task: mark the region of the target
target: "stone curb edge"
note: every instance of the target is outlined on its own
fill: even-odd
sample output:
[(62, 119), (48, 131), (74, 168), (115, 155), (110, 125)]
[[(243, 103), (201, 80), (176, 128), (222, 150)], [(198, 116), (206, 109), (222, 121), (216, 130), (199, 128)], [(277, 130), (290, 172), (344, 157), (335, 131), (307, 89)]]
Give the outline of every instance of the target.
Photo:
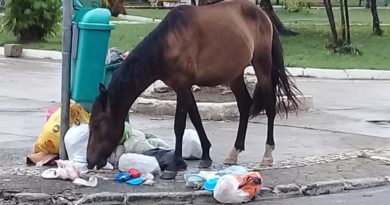
[[(239, 117), (239, 113), (236, 102), (213, 103), (211, 102), (197, 102), (198, 109), (202, 119), (207, 120), (221, 121), (226, 120), (231, 120), (235, 119)], [(176, 108), (176, 101), (170, 100), (161, 100), (153, 98), (147, 98), (139, 97), (133, 105), (131, 109), (134, 112), (143, 114), (158, 115), (165, 115), (174, 116)], [(305, 96), (298, 96), (298, 99), (301, 101), (299, 105), (299, 111), (307, 111), (313, 109), (313, 100), (311, 96), (303, 95)]]
[[(172, 203), (189, 202), (195, 204), (199, 204), (199, 202), (216, 202), (212, 196), (212, 193), (207, 191), (194, 191), (192, 192), (166, 192), (144, 193), (121, 193), (105, 192), (90, 194), (86, 194), (76, 201), (72, 202), (60, 196), (41, 193), (19, 193), (12, 196), (8, 196), (8, 200), (13, 200), (18, 204), (28, 203), (51, 204), (92, 204), (102, 202), (100, 203), (123, 204), (133, 204), (136, 202), (142, 202), (146, 204), (164, 200), (165, 201), (171, 201)], [(316, 196), (326, 194), (332, 194), (346, 191), (370, 188), (375, 187), (382, 186), (390, 184), (390, 176), (386, 176), (382, 177), (362, 178), (325, 181), (321, 181), (305, 185), (289, 184), (276, 186), (272, 188), (265, 187), (261, 189), (255, 201), (261, 201), (275, 199), (310, 196)]]
[[(347, 79), (351, 80), (354, 79), (358, 80), (359, 79), (364, 80), (362, 79), (368, 80), (366, 79), (375, 80), (390, 80), (390, 71), (382, 70), (357, 69), (331, 69), (311, 68), (291, 67), (287, 67), (288, 70), (292, 76), (297, 77), (309, 77), (329, 79)], [(33, 49), (23, 49), (22, 57), (34, 58), (38, 58), (58, 60), (62, 60), (62, 53), (58, 51), (39, 50)], [(253, 67), (249, 66), (244, 73), (247, 75), (254, 75)], [(0, 55), (4, 55), (4, 48), (0, 46)]]
[[(287, 67), (287, 69), (293, 77), (308, 77), (324, 79), (337, 79), (360, 80), (390, 80), (390, 71), (384, 70), (357, 69), (329, 69), (313, 68), (291, 67)], [(245, 72), (246, 75), (253, 76), (255, 74), (252, 66), (248, 66)]]

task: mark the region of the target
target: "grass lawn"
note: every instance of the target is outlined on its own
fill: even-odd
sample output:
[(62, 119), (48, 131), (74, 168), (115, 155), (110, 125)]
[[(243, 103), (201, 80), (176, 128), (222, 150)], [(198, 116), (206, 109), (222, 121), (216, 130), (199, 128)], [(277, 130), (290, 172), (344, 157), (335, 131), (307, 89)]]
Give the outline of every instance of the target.
[[(285, 52), (285, 61), (287, 66), (311, 67), (334, 68), (349, 68), (390, 69), (390, 65), (388, 55), (390, 52), (390, 27), (383, 27), (385, 34), (383, 37), (375, 37), (371, 36), (371, 18), (369, 10), (351, 10), (351, 21), (366, 24), (366, 26), (352, 26), (352, 41), (354, 45), (358, 46), (363, 53), (362, 56), (345, 55), (335, 54), (328, 51), (325, 47), (328, 38), (329, 26), (316, 26), (312, 23), (327, 23), (326, 16), (324, 9), (313, 9), (309, 12), (289, 13), (283, 10), (276, 11), (283, 22), (289, 23), (289, 27), (299, 32), (300, 35), (293, 37), (282, 37), (282, 40)], [(132, 48), (158, 24), (128, 25), (120, 24), (112, 31), (110, 41), (110, 47), (117, 47), (123, 50), (128, 50)], [(25, 45), (26, 48), (54, 50), (61, 50), (61, 34), (56, 36), (48, 38), (47, 41)], [(154, 18), (163, 18), (169, 10), (155, 9), (127, 9), (129, 15), (136, 15)], [(0, 45), (15, 42), (15, 38), (9, 33), (0, 33)], [(390, 24), (390, 10), (379, 10), (380, 17), (383, 23)], [(334, 14), (339, 15), (336, 9)]]
[(285, 60), (286, 66), (312, 67), (331, 68), (353, 68), (376, 69), (385, 69), (390, 70), (390, 60), (389, 56), (390, 50), (390, 27), (384, 27), (385, 35), (382, 37), (376, 37), (371, 35), (371, 27), (365, 26), (355, 26), (351, 27), (351, 34), (352, 43), (360, 49), (362, 53), (362, 56), (354, 55), (336, 54), (325, 49), (325, 45), (329, 36), (329, 26), (290, 26), (301, 34), (293, 37), (282, 37), (285, 54)]

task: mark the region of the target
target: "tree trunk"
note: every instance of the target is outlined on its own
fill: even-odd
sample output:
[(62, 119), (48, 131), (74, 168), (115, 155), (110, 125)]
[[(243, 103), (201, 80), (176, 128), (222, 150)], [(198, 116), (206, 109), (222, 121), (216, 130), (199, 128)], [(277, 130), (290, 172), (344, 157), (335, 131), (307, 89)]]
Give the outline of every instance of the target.
[(276, 5), (280, 5), (280, 1), (278, 0), (276, 0)]
[(366, 8), (371, 8), (371, 0), (366, 0)]
[(359, 0), (359, 7), (363, 6), (362, 5), (362, 0)]
[(344, 0), (345, 7), (345, 11), (346, 25), (347, 40), (348, 46), (351, 42), (350, 31), (349, 14), (348, 5), (348, 0)]
[(284, 25), (281, 21), (277, 16), (273, 9), (272, 5), (270, 1), (271, 0), (261, 0), (260, 5), (267, 13), (278, 31), (280, 35), (289, 36), (293, 36), (298, 35), (298, 32), (293, 31), (290, 29), (284, 26)]
[(371, 11), (373, 18), (373, 34), (376, 35), (381, 36), (383, 34), (383, 30), (380, 27), (380, 22), (377, 10), (376, 0), (371, 0)]
[[(344, 6), (343, 1), (348, 1), (346, 0), (340, 0), (340, 6), (341, 22), (341, 32), (342, 40), (345, 41), (346, 39), (346, 28), (345, 21)], [(345, 8), (346, 10), (348, 9), (346, 8)]]
[(196, 7), (196, 1), (195, 0), (191, 0), (191, 5), (195, 5)]
[(328, 18), (330, 25), (331, 30), (333, 39), (333, 42), (335, 46), (338, 44), (338, 40), (336, 27), (333, 12), (332, 7), (331, 0), (324, 0), (324, 3)]

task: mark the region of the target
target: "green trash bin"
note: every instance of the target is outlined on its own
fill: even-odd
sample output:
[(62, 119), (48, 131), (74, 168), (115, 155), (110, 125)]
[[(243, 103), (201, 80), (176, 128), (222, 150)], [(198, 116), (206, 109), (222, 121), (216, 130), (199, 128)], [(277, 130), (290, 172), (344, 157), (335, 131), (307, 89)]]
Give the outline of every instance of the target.
[(90, 111), (94, 100), (99, 93), (99, 83), (105, 83), (105, 61), (107, 53), (110, 34), (112, 29), (114, 29), (114, 25), (110, 24), (111, 13), (108, 9), (100, 8), (90, 9), (92, 8), (82, 8), (74, 17), (73, 32), (73, 36), (71, 72), (71, 98), (78, 103), (79, 103), (88, 111)]

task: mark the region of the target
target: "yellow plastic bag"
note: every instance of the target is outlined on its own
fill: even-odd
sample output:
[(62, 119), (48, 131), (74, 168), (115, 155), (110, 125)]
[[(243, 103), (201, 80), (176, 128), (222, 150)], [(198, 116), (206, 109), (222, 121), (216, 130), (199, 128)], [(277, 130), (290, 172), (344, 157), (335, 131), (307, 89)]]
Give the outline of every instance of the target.
[[(34, 153), (42, 152), (50, 154), (59, 154), (60, 142), (60, 131), (61, 111), (60, 107), (49, 119), (44, 126), (35, 144), (34, 149)], [(88, 124), (90, 119), (90, 114), (81, 107), (81, 105), (70, 102), (70, 126), (73, 126), (75, 124), (85, 123)]]

